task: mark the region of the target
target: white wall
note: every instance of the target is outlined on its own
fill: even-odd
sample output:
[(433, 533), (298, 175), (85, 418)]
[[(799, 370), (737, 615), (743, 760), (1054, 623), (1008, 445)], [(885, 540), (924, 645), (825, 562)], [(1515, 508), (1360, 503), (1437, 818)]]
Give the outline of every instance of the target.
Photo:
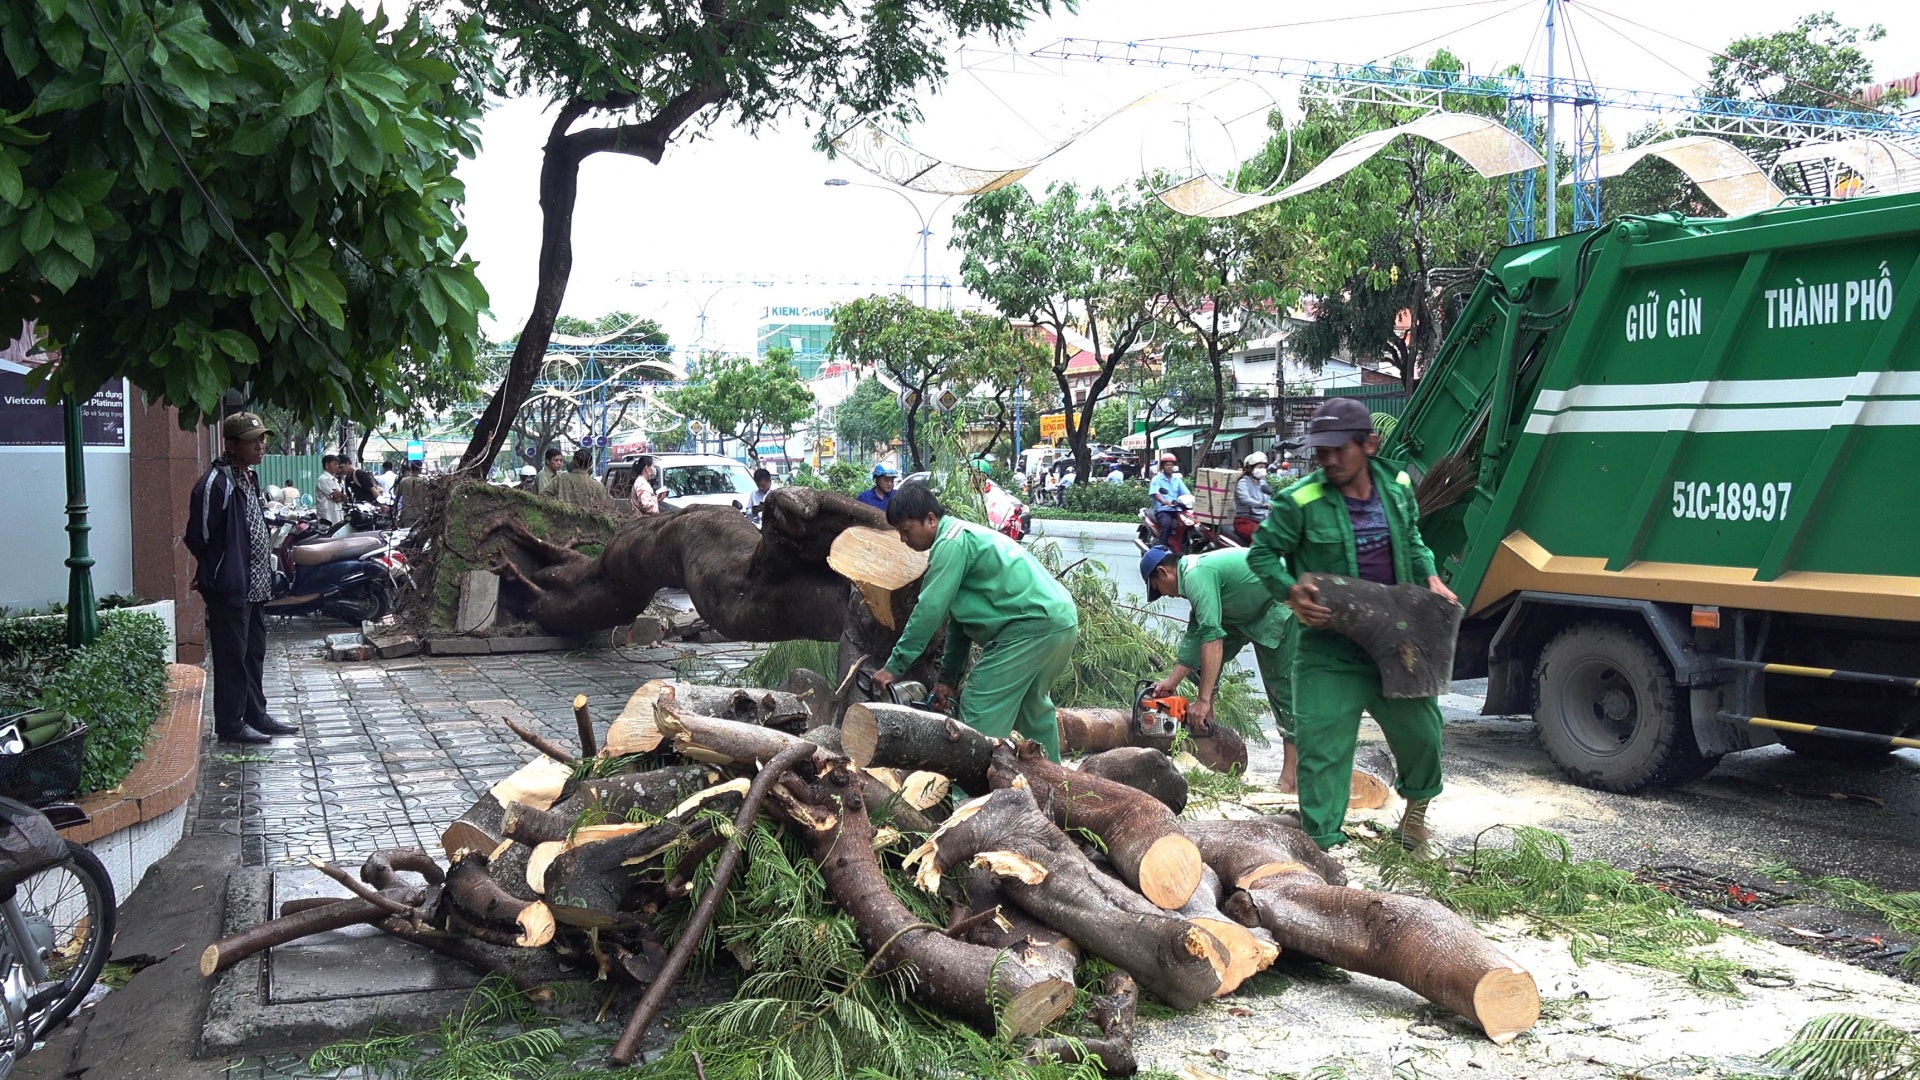
[[(58, 447), (0, 447), (0, 512), (5, 513), (0, 535), (0, 606), (39, 606), (55, 601), (65, 602), (68, 592), (65, 471), (63, 453)], [(126, 449), (89, 448), (85, 453), (90, 531), (88, 535), (96, 595), (132, 592), (129, 471), (130, 456)], [(155, 492), (150, 497), (186, 499), (186, 492)]]

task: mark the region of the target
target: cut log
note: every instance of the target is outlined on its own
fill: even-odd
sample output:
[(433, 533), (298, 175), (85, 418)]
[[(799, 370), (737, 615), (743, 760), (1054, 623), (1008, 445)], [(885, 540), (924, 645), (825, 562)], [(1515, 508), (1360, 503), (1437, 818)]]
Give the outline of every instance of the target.
[(832, 725), (834, 718), (834, 688), (825, 675), (806, 668), (797, 668), (791, 671), (780, 689), (792, 695), (806, 706), (812, 714), (812, 726)]
[(1074, 984), (1051, 969), (1052, 961), (1032, 968), (1020, 953), (954, 940), (935, 928), (927, 927), (893, 894), (873, 852), (874, 830), (849, 766), (830, 762), (814, 781), (795, 792), (777, 786), (772, 796), (819, 864), (831, 899), (855, 920), (876, 973), (910, 965), (916, 975), (909, 992), (925, 1004), (978, 1025), (1018, 1036), (1032, 1036), (1058, 1019), (1073, 1004)]
[(798, 736), (763, 726), (703, 715), (685, 707), (672, 695), (663, 694), (655, 700), (655, 726), (662, 739), (662, 745), (692, 761), (732, 766), (751, 766), (770, 761), (789, 746), (805, 741)]
[(923, 846), (909, 855), (906, 864), (923, 890), (938, 891), (943, 875), (961, 865), (993, 876), (999, 889), (1025, 912), (1074, 941), (1080, 948), (1130, 972), (1145, 987), (1175, 1009), (1188, 1009), (1215, 995), (1229, 962), (1225, 949), (1214, 935), (1188, 920), (1158, 908), (1118, 880), (1098, 871), (1081, 851), (1036, 805), (1032, 790), (1023, 786), (1002, 788), (961, 805)]
[(1387, 807), (1396, 796), (1395, 789), (1397, 766), (1388, 747), (1377, 744), (1363, 744), (1357, 749), (1351, 781), (1349, 809), (1381, 809)]
[(610, 726), (601, 751), (603, 758), (652, 752), (661, 740), (654, 722), (654, 708), (656, 700), (672, 686), (669, 680), (649, 680), (637, 689)]
[(574, 698), (573, 707), (581, 749), (581, 757), (593, 757), (597, 752), (597, 745), (586, 695), (582, 694)]
[(420, 875), (427, 884), (434, 885), (444, 882), (444, 870), (427, 852), (413, 848), (379, 850), (369, 855), (360, 868), (360, 879), (376, 889), (384, 889), (398, 883), (396, 872), (411, 872)]
[[(385, 906), (357, 898), (340, 899), (337, 903), (307, 908), (253, 926), (215, 942), (203, 951), (199, 964), (201, 975), (209, 977), (258, 952), (308, 936), (353, 925), (378, 921), (391, 915)], [(425, 892), (417, 888), (396, 886), (380, 891), (388, 900), (412, 908), (425, 902)]]
[(910, 589), (916, 596), (918, 583), (926, 571), (928, 555), (908, 547), (893, 530), (861, 527), (845, 529), (834, 541), (828, 557), (828, 566), (855, 584), (875, 619), (889, 630), (901, 629), (912, 598), (901, 594)]
[(1314, 845), (1299, 830), (1261, 822), (1205, 822), (1189, 826), (1211, 865), (1236, 891), (1231, 891), (1221, 908), (1235, 920), (1267, 929), (1282, 947), (1351, 971), (1394, 981), (1476, 1023), (1496, 1044), (1508, 1042), (1537, 1023), (1541, 1005), (1532, 976), (1482, 937), (1471, 924), (1435, 901), (1393, 893), (1367, 892), (1328, 883), (1305, 856)]
[(639, 920), (626, 910), (628, 898), (643, 868), (674, 850), (684, 850), (713, 830), (711, 824), (700, 816), (704, 810), (731, 816), (737, 813), (750, 783), (743, 778), (702, 791), (658, 822), (607, 827), (597, 835), (592, 827), (580, 829), (574, 838), (562, 844), (547, 863), (541, 888), (557, 919), (567, 924), (591, 929), (629, 926)]
[(1037, 1040), (1026, 1050), (1025, 1061), (1038, 1065), (1053, 1060), (1072, 1065), (1091, 1059), (1097, 1060), (1105, 1073), (1112, 1076), (1131, 1076), (1138, 1068), (1132, 1044), (1136, 1018), (1138, 991), (1137, 984), (1125, 971), (1116, 970), (1108, 973), (1102, 983), (1099, 995), (1090, 1003), (1087, 1018), (1102, 1034), (1097, 1038), (1074, 1040), (1055, 1038)]
[(1388, 699), (1422, 698), (1447, 692), (1451, 682), (1457, 632), (1463, 610), (1459, 604), (1435, 593), (1423, 584), (1384, 585), (1354, 577), (1329, 574), (1306, 574), (1299, 581), (1316, 589), (1319, 603), (1331, 610), (1329, 627), (1356, 642), (1372, 656), (1380, 673), (1382, 696)]
[(1270, 966), (1278, 957), (1280, 951), (1268, 931), (1258, 928), (1251, 928), (1231, 919), (1220, 910), (1219, 901), (1223, 891), (1218, 877), (1210, 867), (1204, 870), (1202, 884), (1179, 912), (1182, 916), (1204, 928), (1218, 940), (1227, 953), (1227, 962), (1223, 971), (1221, 985), (1215, 992), (1216, 997), (1231, 993), (1254, 975)]
[(1145, 747), (1120, 747), (1087, 756), (1078, 763), (1079, 771), (1085, 775), (1099, 776), (1121, 783), (1152, 796), (1177, 815), (1184, 810), (1188, 799), (1188, 781), (1168, 755), (1161, 751)]
[(497, 847), (505, 837), (502, 828), (505, 806), (490, 792), (478, 799), (455, 821), (444, 830), (442, 838), (443, 847), (449, 859), (458, 859), (463, 852), (489, 853)]
[[(1081, 951), (1069, 937), (1041, 923), (1012, 903), (1000, 889), (995, 878), (987, 872), (968, 873), (966, 884), (967, 904), (956, 908), (948, 934), (963, 941), (1001, 951), (1039, 978), (1071, 986)], [(1054, 1018), (1002, 1015), (1002, 1023), (1009, 1031), (1049, 1025)], [(1052, 1008), (1051, 999), (1039, 995), (1025, 1002), (1026, 1007)], [(973, 924), (958, 934), (953, 929), (971, 918)]]
[(489, 792), (503, 808), (508, 802), (518, 802), (540, 809), (549, 809), (563, 796), (572, 777), (572, 768), (545, 756), (534, 759), (506, 778), (494, 784)]
[(938, 772), (969, 793), (985, 792), (988, 788), (987, 771), (992, 761), (994, 740), (954, 718), (941, 714), (898, 705), (875, 703), (855, 703), (847, 706), (841, 729), (842, 747), (855, 765)]
[(756, 688), (727, 687), (678, 682), (673, 684), (676, 700), (682, 709), (703, 715), (776, 728), (796, 734), (816, 725), (810, 703), (787, 691)]
[[(487, 854), (469, 853), (454, 862), (448, 873), (435, 916), (448, 926), (473, 932), (483, 929), (511, 935), (508, 942), (523, 948), (538, 948), (552, 941), (555, 929), (555, 918), (545, 903), (522, 901), (503, 888), (488, 872), (489, 860)], [(487, 940), (499, 940), (494, 935), (475, 933)]]
[(549, 1000), (553, 995), (550, 985), (568, 979), (569, 974), (552, 951), (493, 944), (476, 938), (452, 936), (431, 929), (415, 927), (405, 919), (390, 917), (370, 924), (389, 935), (463, 962), (483, 972), (498, 973), (509, 979), (516, 988), (536, 1002)]
[[(1175, 739), (1169, 737), (1132, 733), (1130, 710), (1114, 708), (1062, 708), (1056, 709), (1063, 754), (1091, 754), (1127, 746), (1147, 747), (1171, 753)], [(1243, 737), (1231, 728), (1215, 723), (1211, 735), (1204, 737), (1190, 735), (1181, 745), (1206, 767), (1215, 772), (1244, 774), (1248, 766), (1248, 751)]]
[(1023, 740), (1019, 743), (1001, 743), (994, 752), (988, 780), (995, 787), (1008, 787), (1020, 778), (1033, 789), (1033, 799), (1063, 830), (1085, 830), (1098, 838), (1119, 877), (1156, 905), (1173, 911), (1186, 904), (1200, 883), (1204, 866), (1196, 846), (1182, 834), (1172, 811), (1156, 798), (1105, 777), (1083, 774), (1049, 761), (1039, 744)]

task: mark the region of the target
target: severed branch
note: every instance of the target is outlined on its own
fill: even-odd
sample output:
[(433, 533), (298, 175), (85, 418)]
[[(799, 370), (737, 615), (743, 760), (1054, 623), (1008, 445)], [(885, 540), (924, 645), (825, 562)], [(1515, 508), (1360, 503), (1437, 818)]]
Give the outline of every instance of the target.
[(587, 697), (583, 694), (574, 697), (573, 706), (581, 747), (581, 755), (585, 757), (595, 756), (597, 749), (593, 726), (588, 707)]
[(416, 924), (420, 923), (425, 913), (418, 907), (403, 904), (376, 891), (337, 867), (310, 855), (307, 859), (309, 865), (352, 892), (356, 897), (381, 908), (391, 914), (405, 918)]
[(618, 1067), (631, 1064), (638, 1052), (640, 1042), (672, 990), (711, 921), (739, 863), (747, 835), (770, 788), (788, 769), (819, 750), (813, 744), (797, 740), (774, 757), (756, 776), (735, 819), (733, 831), (716, 867), (713, 882), (696, 908), (657, 977), (631, 1015), (610, 1057)]
[(574, 756), (561, 749), (544, 737), (510, 718), (503, 718), (505, 724), (514, 734), (549, 758), (561, 764), (571, 766), (577, 761)]

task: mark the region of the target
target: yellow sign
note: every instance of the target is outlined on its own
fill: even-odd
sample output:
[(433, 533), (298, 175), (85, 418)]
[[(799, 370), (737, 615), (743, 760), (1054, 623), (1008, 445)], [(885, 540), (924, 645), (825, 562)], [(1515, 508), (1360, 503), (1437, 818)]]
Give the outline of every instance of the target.
[(825, 456), (834, 456), (836, 452), (836, 445), (835, 438), (831, 436), (822, 436), (819, 441), (819, 452)]
[(1042, 438), (1051, 439), (1057, 439), (1066, 437), (1066, 416), (1062, 414), (1052, 414), (1040, 416), (1040, 434)]

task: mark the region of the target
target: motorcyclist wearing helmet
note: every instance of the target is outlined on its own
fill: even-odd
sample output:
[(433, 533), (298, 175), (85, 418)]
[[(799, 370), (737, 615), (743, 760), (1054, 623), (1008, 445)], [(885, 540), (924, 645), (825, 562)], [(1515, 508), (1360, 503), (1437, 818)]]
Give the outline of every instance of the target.
[(990, 527), (1016, 540), (1020, 540), (1026, 535), (1030, 520), (1025, 507), (1020, 500), (994, 481), (991, 476), (992, 463), (985, 459), (974, 459), (968, 471), (973, 487), (981, 494)]
[(856, 500), (884, 512), (892, 498), (899, 474), (898, 468), (884, 462), (874, 465), (871, 475), (872, 486), (858, 495)]
[(1149, 487), (1150, 496), (1159, 532), (1160, 546), (1177, 550), (1175, 538), (1177, 532), (1182, 498), (1191, 498), (1191, 492), (1177, 471), (1177, 458), (1171, 452), (1162, 454), (1159, 460), (1160, 471), (1153, 479)]
[(1242, 475), (1235, 483), (1235, 512), (1233, 528), (1243, 543), (1250, 543), (1254, 532), (1270, 513), (1271, 493), (1267, 480), (1268, 472), (1267, 456), (1261, 452), (1253, 452), (1242, 461)]

